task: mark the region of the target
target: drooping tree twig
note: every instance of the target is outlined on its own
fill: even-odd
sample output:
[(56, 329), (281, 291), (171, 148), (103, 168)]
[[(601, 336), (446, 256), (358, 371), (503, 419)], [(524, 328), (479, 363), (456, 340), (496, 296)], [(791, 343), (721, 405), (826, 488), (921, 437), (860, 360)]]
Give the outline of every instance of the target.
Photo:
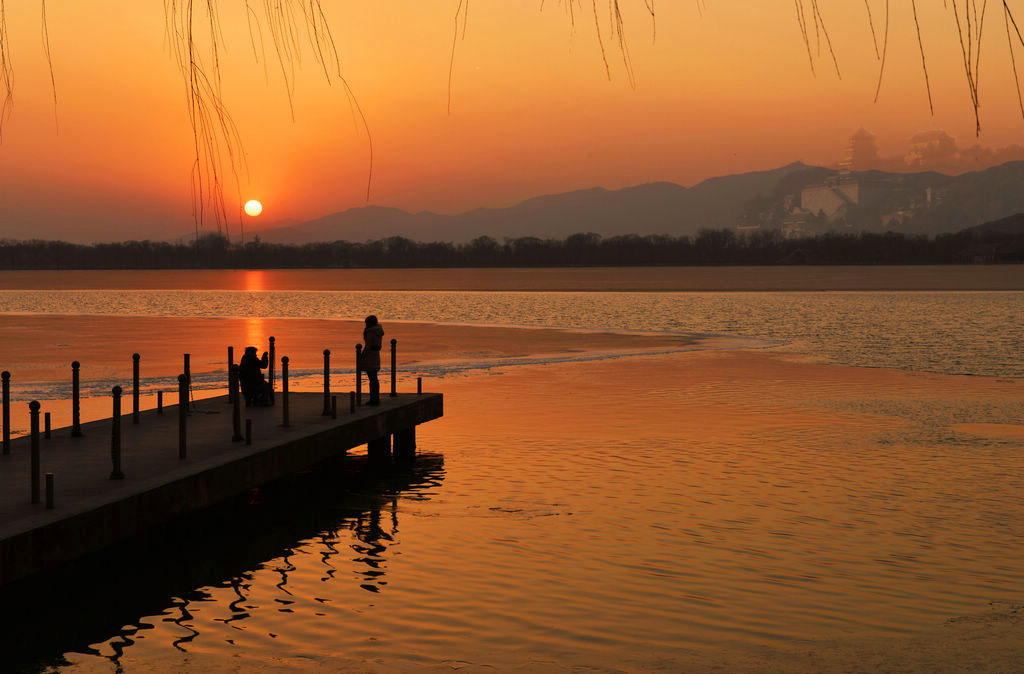
[(934, 116), (934, 108), (930, 85), (930, 81), (928, 73), (927, 64), (921, 31), (917, 13), (916, 0), (911, 0), (911, 5), (915, 23), (915, 28), (921, 56), (923, 72), (928, 100), (930, 113)]
[(5, 0), (0, 0), (0, 95), (3, 99), (0, 105), (0, 142), (2, 142), (4, 125), (11, 113), (13, 105), (14, 80), (9, 41), (9, 35), (6, 17)]
[(877, 104), (879, 98), (881, 85), (883, 80), (887, 56), (887, 48), (889, 40), (889, 34), (890, 12), (889, 0), (886, 0), (885, 7), (885, 15), (884, 32), (882, 53), (879, 72), (874, 100)]
[[(1016, 63), (1015, 50), (1015, 46), (1013, 34), (1015, 34), (1018, 42), (1024, 47), (1024, 38), (1006, 1), (1007, 0), (1003, 0), (1004, 17), (1011, 60), (1011, 64), (1013, 71), (1015, 86), (1018, 98), (1018, 101), (1022, 117), (1024, 117), (1024, 98), (1022, 94), (1019, 74)], [(1011, 24), (1014, 31), (1012, 35), (1010, 31)]]

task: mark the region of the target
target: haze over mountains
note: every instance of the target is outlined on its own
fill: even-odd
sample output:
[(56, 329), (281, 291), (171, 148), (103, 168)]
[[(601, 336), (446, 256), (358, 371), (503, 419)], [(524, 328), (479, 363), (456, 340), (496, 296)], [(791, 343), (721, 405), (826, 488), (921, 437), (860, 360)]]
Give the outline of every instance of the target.
[(483, 235), (498, 238), (531, 236), (561, 238), (584, 230), (607, 236), (631, 233), (693, 233), (702, 228), (732, 227), (740, 216), (745, 202), (756, 195), (771, 192), (786, 175), (810, 168), (797, 162), (777, 169), (708, 179), (690, 188), (667, 182), (648, 183), (613, 191), (599, 187), (532, 198), (507, 208), (482, 208), (455, 215), (443, 215), (429, 212), (411, 213), (398, 209), (375, 206), (355, 208), (291, 226), (255, 232), (263, 241), (294, 243), (338, 240), (361, 241), (397, 236), (418, 240), (468, 241)]
[(497, 239), (522, 237), (563, 238), (577, 232), (591, 232), (606, 236), (637, 234), (695, 235), (701, 229), (744, 227), (783, 228), (798, 220), (796, 231), (806, 234), (833, 229), (935, 234), (955, 231), (1024, 211), (1024, 162), (1009, 162), (992, 168), (956, 176), (933, 173), (850, 172), (841, 179), (860, 184), (860, 199), (852, 201), (837, 192), (837, 207), (831, 212), (801, 209), (801, 193), (808, 188), (827, 190), (829, 181), (838, 181), (837, 171), (796, 162), (776, 169), (712, 178), (688, 188), (669, 182), (648, 183), (616, 190), (594, 188), (536, 197), (506, 208), (482, 208), (451, 216), (428, 212), (410, 213), (399, 209), (377, 206), (355, 208), (301, 223), (254, 232), (263, 241), (289, 243), (344, 240), (363, 241), (398, 236), (421, 241), (465, 242), (484, 235)]

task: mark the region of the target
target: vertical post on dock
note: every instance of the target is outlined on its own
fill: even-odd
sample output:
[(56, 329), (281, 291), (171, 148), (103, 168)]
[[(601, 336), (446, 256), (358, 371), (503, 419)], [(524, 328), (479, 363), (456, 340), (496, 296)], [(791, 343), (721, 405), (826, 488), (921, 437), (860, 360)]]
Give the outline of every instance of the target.
[(241, 418), (240, 395), (238, 395), (238, 366), (233, 364), (230, 369), (229, 374), (229, 384), (230, 390), (229, 399), (233, 405), (233, 430), (232, 441), (236, 442), (244, 439), (241, 432)]
[(182, 374), (178, 376), (179, 388), (179, 402), (178, 406), (179, 428), (179, 459), (184, 460), (187, 455), (187, 402), (188, 398), (187, 389), (187, 379), (186, 375)]
[(40, 462), (39, 419), (40, 403), (32, 400), (29, 404), (30, 416), (30, 456), (31, 504), (37, 504), (40, 502)]
[(276, 340), (274, 336), (269, 336), (269, 357), (268, 380), (272, 390), (274, 389), (275, 379), (275, 352)]
[(50, 472), (45, 474), (45, 504), (47, 509), (54, 509), (54, 474)]
[(72, 372), (72, 422), (71, 437), (82, 437), (80, 417), (80, 363), (76, 361), (71, 362)]
[(417, 377), (417, 395), (422, 395), (422, 377)]
[(133, 383), (132, 400), (133, 404), (132, 421), (133, 425), (139, 424), (139, 407), (140, 361), (140, 354), (135, 352), (132, 356), (133, 362)]
[(245, 421), (245, 444), (251, 447), (252, 443), (252, 419), (248, 417)]
[(336, 420), (337, 416), (337, 396), (331, 396), (331, 418)]
[(115, 480), (124, 479), (125, 475), (122, 471), (121, 458), (121, 401), (122, 389), (119, 385), (112, 388), (113, 402), (112, 427), (111, 449), (112, 469), (110, 475), (110, 479)]
[(354, 390), (349, 392), (350, 406), (350, 413), (356, 413), (356, 399)]
[(51, 439), (51, 412), (45, 412), (44, 417), (44, 439)]
[(234, 365), (234, 346), (228, 346), (228, 376), (229, 392), (227, 404), (231, 404), (234, 402), (235, 388), (231, 386), (231, 372)]
[(391, 385), (390, 396), (393, 397), (397, 396), (396, 363), (396, 353), (397, 339), (390, 339), (391, 351), (390, 350), (391, 359)]
[(330, 396), (330, 349), (323, 349), (324, 364), (323, 399), (323, 405), (322, 416), (329, 416), (331, 407)]
[(163, 391), (158, 389), (157, 394), (157, 415), (163, 415)]
[(288, 374), (288, 368), (289, 358), (285, 355), (281, 360), (282, 394), (283, 426), (287, 427), (290, 426), (289, 409)]
[(183, 370), (186, 380), (186, 395), (184, 401), (184, 405), (187, 412), (189, 405), (189, 393), (191, 390), (190, 354), (186, 352), (183, 356)]
[(362, 349), (362, 344), (355, 344), (356, 357), (355, 364), (356, 388), (355, 394), (356, 398), (356, 404), (361, 407), (362, 403), (361, 369), (360, 369)]
[(4, 370), (0, 375), (0, 380), (2, 380), (2, 416), (3, 430), (2, 443), (3, 447), (2, 451), (4, 455), (10, 454), (10, 373)]

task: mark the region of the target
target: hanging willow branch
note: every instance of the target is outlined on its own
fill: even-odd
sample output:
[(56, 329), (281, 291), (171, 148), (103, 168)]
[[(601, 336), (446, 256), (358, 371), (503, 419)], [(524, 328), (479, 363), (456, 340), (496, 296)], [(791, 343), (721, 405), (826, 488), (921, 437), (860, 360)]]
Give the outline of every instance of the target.
[[(220, 51), (224, 41), (218, 13), (219, 0), (165, 0), (165, 15), (170, 44), (183, 78), (193, 139), (192, 202), (197, 237), (204, 220), (211, 219), (216, 223), (218, 234), (229, 235), (228, 216), (223, 191), (229, 175), (237, 193), (239, 189), (238, 171), (247, 170), (241, 139), (222, 96), (220, 64)], [(296, 66), (301, 64), (303, 53), (303, 30), (314, 61), (328, 84), (338, 83), (344, 92), (354, 118), (358, 119), (367, 135), (370, 154), (367, 182), (367, 200), (370, 193), (373, 171), (373, 145), (368, 123), (355, 95), (342, 73), (339, 55), (325, 14), (319, 0), (262, 0), (262, 20), (247, 0), (244, 5), (254, 59), (267, 67), (263, 29), (265, 24), (277, 60), (293, 122)]]
[(0, 103), (0, 141), (2, 141), (4, 124), (11, 114), (13, 104), (14, 82), (6, 16), (5, 0), (0, 0), (0, 96), (2, 96), (2, 103)]

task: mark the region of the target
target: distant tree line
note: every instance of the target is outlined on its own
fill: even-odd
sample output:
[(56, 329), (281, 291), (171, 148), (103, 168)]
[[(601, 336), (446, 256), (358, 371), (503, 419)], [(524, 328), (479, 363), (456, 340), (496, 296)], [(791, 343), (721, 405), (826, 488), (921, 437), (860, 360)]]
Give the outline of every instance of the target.
[(191, 268), (345, 268), (615, 266), (682, 265), (793, 265), (952, 264), (978, 262), (1024, 263), (1024, 233), (964, 231), (932, 237), (897, 233), (827, 233), (807, 238), (785, 239), (778, 230), (746, 232), (707, 229), (695, 236), (627, 235), (603, 238), (595, 233), (575, 233), (564, 240), (524, 237), (499, 241), (484, 235), (468, 243), (418, 242), (400, 236), (361, 243), (338, 241), (299, 245), (266, 243), (256, 238), (240, 246), (219, 235), (208, 235), (190, 243), (139, 241), (85, 245), (54, 241), (0, 241), (0, 269), (168, 269)]

